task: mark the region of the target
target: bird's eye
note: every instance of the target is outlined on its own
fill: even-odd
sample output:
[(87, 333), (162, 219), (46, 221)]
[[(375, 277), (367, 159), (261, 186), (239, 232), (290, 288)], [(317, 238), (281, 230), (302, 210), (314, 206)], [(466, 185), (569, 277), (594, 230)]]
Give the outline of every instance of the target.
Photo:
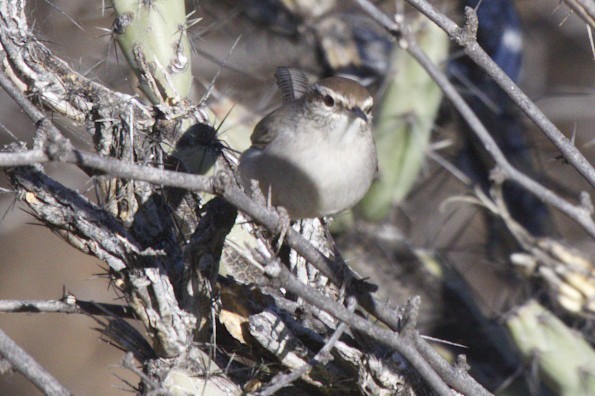
[(329, 95), (325, 95), (323, 98), (323, 102), (326, 106), (330, 107), (334, 106), (335, 102), (335, 100)]

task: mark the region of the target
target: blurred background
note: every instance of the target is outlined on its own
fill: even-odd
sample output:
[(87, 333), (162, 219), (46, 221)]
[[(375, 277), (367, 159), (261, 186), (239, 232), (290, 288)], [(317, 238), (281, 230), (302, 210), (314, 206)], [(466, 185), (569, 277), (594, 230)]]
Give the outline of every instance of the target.
[[(476, 361), (478, 379), (493, 391), (518, 372), (518, 358), (512, 353), (493, 353), (482, 342), (488, 337), (505, 337), (495, 329), (514, 308), (531, 297), (548, 299), (543, 287), (516, 274), (508, 259), (517, 247), (498, 222), (487, 216), (480, 207), (462, 203), (443, 204), (448, 198), (469, 193), (469, 184), (485, 186), (491, 165), (469, 131), (448, 104), (438, 98), (428, 143), (413, 183), (377, 220), (364, 217), (371, 211), (361, 206), (353, 215), (337, 216), (336, 238), (347, 259), (359, 273), (380, 286), (378, 295), (398, 305), (417, 293), (422, 296), (421, 333), (469, 346), (464, 352)], [(220, 134), (235, 150), (245, 150), (253, 124), (279, 101), (272, 75), (277, 66), (303, 67), (314, 79), (337, 72), (354, 75), (367, 82), (379, 105), (391, 87), (387, 81), (396, 61), (392, 41), (349, 2), (318, 2), (330, 9), (286, 12), (289, 1), (210, 1), (188, 2), (188, 10), (196, 10), (190, 18), (202, 18), (191, 28), (196, 101), (201, 98), (218, 75), (208, 103), (216, 126), (221, 123)], [(485, 11), (484, 48), (504, 60), (499, 65), (517, 78), (522, 88), (567, 137), (575, 135), (575, 144), (591, 162), (595, 155), (595, 65), (585, 23), (557, 0), (485, 1)], [(95, 274), (105, 273), (102, 263), (75, 250), (35, 221), (8, 190), (0, 194), (0, 299), (60, 299), (66, 290), (82, 300), (118, 302), (106, 279)], [(135, 376), (119, 366), (124, 353), (101, 341), (94, 320), (82, 315), (42, 314), (0, 314), (0, 327), (76, 395), (125, 394), (124, 379), (136, 384)], [(587, 182), (559, 157), (555, 147), (464, 60), (456, 47), (449, 50), (440, 64), (472, 104), (515, 165), (575, 203), (580, 191), (594, 192)], [(110, 8), (102, 9), (102, 2), (41, 1), (29, 1), (30, 23), (52, 51), (85, 76), (118, 90), (134, 94), (135, 82), (110, 33), (114, 17)], [(511, 186), (505, 193), (514, 217), (535, 235), (558, 238), (591, 257), (595, 257), (595, 244), (575, 222)], [(4, 92), (0, 93), (0, 145), (20, 139), (30, 143), (34, 127)], [(93, 185), (83, 173), (67, 165), (47, 165), (45, 171), (60, 182), (95, 199)], [(430, 252), (456, 274), (456, 282), (446, 285), (419, 264), (419, 252)], [(35, 394), (36, 389), (18, 374), (0, 375), (0, 395)], [(522, 34), (522, 52), (502, 55), (501, 41), (490, 42), (507, 28), (516, 29)], [(361, 28), (354, 36), (360, 62), (352, 62), (348, 50), (333, 41), (333, 34), (339, 35), (344, 25)], [(92, 151), (92, 143), (83, 128), (56, 117), (55, 122), (76, 145)], [(434, 1), (435, 6), (460, 22), (463, 5), (474, 2)], [(580, 319), (558, 312), (570, 327), (580, 326), (584, 334), (593, 334), (593, 319)], [(469, 293), (469, 301), (448, 289), (455, 283)], [(415, 11), (403, 7), (406, 16), (418, 21)], [(388, 10), (394, 10), (394, 2), (378, 2)], [(486, 101), (477, 99), (478, 91), (492, 97)], [(473, 302), (474, 308), (452, 309)], [(0, 175), (0, 187), (8, 187)], [(444, 39), (434, 45), (449, 45)], [(339, 22), (329, 18), (340, 14)], [(457, 167), (460, 175), (448, 170)], [(432, 50), (431, 40), (425, 50)]]

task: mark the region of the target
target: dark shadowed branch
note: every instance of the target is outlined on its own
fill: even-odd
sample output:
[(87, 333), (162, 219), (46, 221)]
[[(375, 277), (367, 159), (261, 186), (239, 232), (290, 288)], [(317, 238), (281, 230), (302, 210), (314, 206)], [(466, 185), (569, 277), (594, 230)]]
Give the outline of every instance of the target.
[[(420, 337), (415, 331), (406, 332), (402, 335), (371, 323), (367, 320), (327, 297), (322, 295), (312, 288), (296, 279), (294, 275), (277, 261), (273, 261), (265, 266), (265, 272), (276, 286), (283, 287), (299, 296), (309, 303), (329, 313), (336, 318), (363, 333), (396, 350), (412, 365), (438, 394), (452, 394), (446, 383), (456, 390), (465, 394), (484, 395), (491, 394), (465, 373), (454, 370), (445, 362), (438, 364), (432, 360), (443, 360), (438, 355), (430, 356), (429, 360), (422, 356), (410, 340)], [(422, 340), (418, 341), (426, 349), (425, 344)], [(438, 368), (437, 372), (434, 367)]]
[[(342, 322), (335, 330), (324, 346), (320, 350), (310, 361), (298, 368), (287, 374), (279, 373), (270, 381), (271, 382), (256, 394), (258, 396), (269, 396), (274, 394), (278, 391), (287, 386), (301, 377), (318, 364), (325, 365), (332, 357), (331, 352), (338, 340), (347, 329), (348, 327), (346, 323)], [(348, 308), (351, 313), (356, 309), (356, 302), (354, 298), (349, 298)]]

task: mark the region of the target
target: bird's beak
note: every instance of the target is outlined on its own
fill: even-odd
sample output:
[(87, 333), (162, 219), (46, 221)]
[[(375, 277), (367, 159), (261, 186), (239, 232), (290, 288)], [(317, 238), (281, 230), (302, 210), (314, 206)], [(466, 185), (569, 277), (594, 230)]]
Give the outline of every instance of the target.
[(363, 120), (366, 122), (368, 121), (366, 114), (357, 106), (356, 106), (352, 108), (351, 111), (354, 115), (354, 116)]

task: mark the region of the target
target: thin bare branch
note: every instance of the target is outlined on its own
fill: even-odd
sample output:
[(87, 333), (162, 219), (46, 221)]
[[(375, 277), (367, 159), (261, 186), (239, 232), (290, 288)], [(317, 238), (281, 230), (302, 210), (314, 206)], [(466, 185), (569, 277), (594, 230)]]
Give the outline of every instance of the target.
[(21, 373), (43, 393), (49, 395), (68, 395), (72, 394), (48, 372), (24, 350), (19, 346), (0, 329), (0, 355), (10, 363), (14, 369)]
[[(463, 29), (445, 15), (441, 13), (425, 0), (407, 0), (407, 2), (435, 23), (447, 33), (451, 39), (464, 48), (464, 53), (489, 75), (509, 96), (530, 119), (539, 127), (550, 141), (557, 147), (572, 166), (589, 182), (591, 186), (595, 186), (595, 169), (583, 155), (542, 112), (530, 99), (502, 70), (478, 44), (476, 40), (477, 16), (473, 8), (467, 7), (465, 11), (466, 23)], [(383, 26), (392, 34), (398, 36), (400, 30), (396, 23), (387, 16), (380, 17), (378, 9), (368, 0), (354, 0), (358, 5), (374, 19)]]
[(578, 14), (580, 18), (584, 20), (590, 28), (595, 29), (595, 2), (588, 0), (563, 0), (572, 10)]
[[(254, 201), (241, 191), (230, 174), (221, 172), (214, 177), (207, 177), (139, 166), (112, 158), (107, 158), (74, 149), (63, 138), (50, 122), (44, 128), (54, 138), (45, 143), (45, 149), (33, 150), (46, 161), (69, 162), (85, 167), (101, 170), (113, 176), (147, 181), (163, 185), (203, 191), (219, 195), (274, 233), (278, 233), (283, 224), (278, 213)], [(361, 288), (364, 284), (355, 280), (356, 278), (345, 264), (331, 261), (294, 230), (288, 229), (285, 239), (286, 243), (316, 267), (335, 284), (342, 285), (344, 277), (352, 280), (347, 291), (356, 297), (360, 305), (394, 330), (399, 329), (399, 319), (396, 312), (374, 298), (366, 288)], [(411, 346), (401, 346), (402, 353), (408, 360), (413, 359), (412, 363), (429, 382), (446, 394), (448, 389), (431, 366), (443, 367), (449, 363), (426, 362)], [(454, 389), (473, 389), (480, 386), (467, 375), (450, 377)], [(379, 332), (375, 337), (391, 346), (398, 343), (394, 341), (395, 333), (379, 328), (373, 328)], [(358, 324), (355, 328), (359, 329), (368, 328), (370, 323), (356, 315), (353, 319)], [(330, 312), (334, 316), (346, 308), (338, 305), (336, 313)], [(314, 305), (326, 311), (327, 304)], [(343, 321), (346, 316), (336, 316)], [(282, 283), (289, 290), (293, 290), (283, 282)], [(296, 280), (296, 285), (304, 285)]]
[[(308, 289), (289, 273), (291, 287), (285, 284), (288, 280), (281, 276), (277, 282), (312, 304), (307, 296), (314, 300), (317, 308), (326, 312), (333, 310), (335, 317), (346, 321), (338, 327), (333, 335), (316, 357), (323, 360), (344, 330), (347, 324), (360, 331), (376, 332), (383, 342), (397, 348), (439, 394), (451, 394), (448, 385), (467, 394), (488, 394), (485, 390), (475, 383), (466, 372), (460, 373), (437, 355), (422, 356), (414, 342), (410, 341), (411, 337), (429, 348), (418, 336), (413, 328), (408, 328), (401, 335), (397, 332), (400, 325), (398, 316), (396, 312), (373, 298), (364, 282), (353, 280), (354, 276), (341, 260), (330, 260), (295, 231), (289, 229), (285, 242), (314, 265), (336, 285), (346, 286), (347, 295), (356, 297), (359, 305), (388, 325), (394, 332), (378, 326), (370, 326), (370, 321), (362, 318), (340, 304), (309, 293)], [(13, 145), (14, 152), (0, 153), (0, 166), (18, 166), (48, 162), (62, 162), (75, 164), (82, 168), (95, 169), (114, 177), (147, 181), (162, 186), (170, 186), (216, 194), (224, 198), (273, 233), (278, 233), (283, 225), (277, 212), (253, 201), (240, 190), (231, 173), (222, 172), (213, 177), (208, 177), (169, 171), (146, 166), (139, 166), (132, 163), (132, 158), (127, 162), (75, 149), (42, 113), (33, 106), (24, 95), (13, 95), (38, 127), (34, 150), (26, 151)], [(160, 290), (146, 288), (147, 277), (131, 272), (136, 278), (131, 278), (129, 287), (147, 292), (136, 297), (137, 301), (150, 301), (165, 294)], [(171, 313), (164, 308), (177, 308), (176, 300), (164, 302), (162, 311), (157, 311), (158, 305), (147, 317), (146, 323), (152, 322), (157, 318), (168, 318)], [(146, 267), (150, 280), (161, 276), (165, 277), (162, 265)], [(288, 375), (290, 381), (308, 371), (314, 361)], [(175, 337), (183, 346), (190, 344), (191, 337), (185, 334)], [(157, 323), (169, 328), (171, 323)], [(83, 115), (85, 109), (76, 109)], [(175, 353), (165, 357), (179, 356)], [(192, 328), (192, 324), (187, 322), (188, 328)], [(169, 285), (163, 281), (163, 287)], [(147, 325), (152, 333), (153, 328)]]
[[(315, 356), (307, 363), (287, 374), (280, 373), (273, 378), (270, 382), (270, 384), (256, 394), (259, 396), (268, 396), (272, 395), (281, 389), (287, 386), (301, 377), (314, 367), (314, 365), (322, 364), (326, 364), (332, 357), (330, 353), (334, 346), (342, 335), (347, 329), (347, 325), (342, 321), (325, 344)], [(348, 303), (348, 310), (353, 313), (357, 305), (355, 299), (351, 296)]]
[[(544, 201), (555, 207), (582, 226), (591, 236), (595, 239), (595, 225), (590, 208), (582, 205), (573, 205), (549, 189), (541, 185), (512, 166), (482, 123), (445, 75), (431, 61), (418, 45), (406, 26), (400, 26), (379, 10), (367, 0), (355, 0), (367, 13), (390, 32), (399, 37), (401, 46), (420, 63), (420, 64), (437, 83), (484, 145), (486, 149), (492, 156), (505, 177), (514, 181)], [(434, 10), (433, 12), (441, 17), (441, 21), (447, 20), (444, 24), (454, 23)], [(576, 151), (573, 144), (567, 143)], [(497, 64), (492, 65), (497, 68)]]
[(132, 310), (129, 306), (93, 302), (77, 300), (74, 296), (70, 295), (60, 300), (0, 300), (0, 312), (9, 313), (51, 313), (82, 314), (115, 316), (132, 319), (136, 318)]
[[(355, 329), (392, 348), (404, 357), (428, 383), (437, 394), (450, 395), (451, 391), (439, 374), (435, 371), (425, 358), (420, 355), (411, 339), (419, 336), (414, 332), (408, 332), (407, 336), (403, 336), (374, 324), (327, 297), (322, 295), (315, 290), (296, 279), (294, 275), (276, 261), (265, 266), (265, 272), (273, 281), (274, 285), (285, 288), (311, 304), (330, 314)], [(464, 394), (483, 395), (491, 394), (469, 376), (454, 375), (444, 377), (449, 386)], [(447, 372), (453, 373), (450, 367)]]

